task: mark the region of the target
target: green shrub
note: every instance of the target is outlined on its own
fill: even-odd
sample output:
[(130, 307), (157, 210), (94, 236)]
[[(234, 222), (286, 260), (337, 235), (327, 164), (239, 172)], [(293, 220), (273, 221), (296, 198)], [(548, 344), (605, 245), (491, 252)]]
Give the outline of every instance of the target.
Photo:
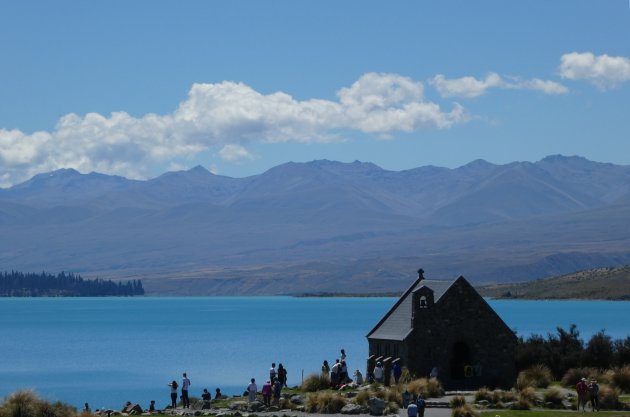
[(471, 405), (467, 404), (463, 405), (463, 406), (453, 409), (451, 416), (454, 417), (479, 417), (480, 415)]
[(466, 400), (464, 396), (460, 395), (456, 395), (451, 399), (450, 404), (451, 408), (455, 409), (458, 408), (462, 407), (466, 404)]
[(610, 382), (619, 390), (624, 393), (630, 393), (630, 365), (624, 365), (626, 366), (614, 368), (612, 371), (611, 380)]
[(563, 406), (563, 402), (564, 396), (562, 392), (557, 388), (552, 387), (546, 390), (543, 394), (543, 400), (546, 405), (551, 404), (555, 408), (559, 408)]
[(340, 411), (346, 403), (346, 399), (337, 393), (335, 393), (328, 391), (320, 391), (318, 392), (311, 393), (307, 396), (305, 407), (308, 412), (312, 412), (326, 414), (332, 414), (339, 413)]
[(552, 374), (549, 368), (545, 365), (538, 364), (524, 370), (519, 373), (517, 380), (517, 388), (522, 389), (528, 387), (541, 388), (545, 388), (549, 385), (552, 380)]
[(306, 392), (314, 392), (319, 390), (326, 389), (330, 387), (330, 380), (328, 375), (322, 373), (320, 374), (312, 374), (306, 377), (302, 385), (302, 390)]

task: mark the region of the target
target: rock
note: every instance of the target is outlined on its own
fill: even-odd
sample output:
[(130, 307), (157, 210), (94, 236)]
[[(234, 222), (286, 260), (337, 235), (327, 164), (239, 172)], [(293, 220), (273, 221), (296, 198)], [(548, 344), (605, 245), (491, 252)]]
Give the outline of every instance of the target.
[(489, 405), (489, 401), (485, 400), (480, 400), (475, 403), (483, 407), (487, 407)]
[(303, 405), (304, 403), (304, 396), (299, 394), (291, 396), (290, 401), (292, 404), (299, 405)]
[(193, 415), (199, 417), (197, 416), (201, 416), (204, 414), (200, 411), (198, 410), (194, 412)]
[(347, 404), (340, 410), (341, 414), (346, 414), (353, 415), (360, 414), (362, 410), (361, 406), (357, 404)]
[(239, 410), (243, 411), (247, 410), (248, 406), (248, 402), (244, 401), (233, 401), (229, 406), (230, 410)]
[(375, 397), (370, 397), (368, 400), (368, 407), (371, 415), (375, 415), (382, 416), (385, 409), (386, 405), (385, 401), (379, 398)]
[[(300, 412), (305, 412), (305, 406), (303, 405), (299, 405), (295, 407), (294, 410)], [(299, 416), (295, 416), (293, 417), (297, 417)]]
[(352, 398), (356, 397), (357, 393), (356, 391), (350, 391), (345, 394), (346, 398)]
[[(277, 406), (270, 406), (267, 411), (272, 412), (276, 412), (280, 411), (280, 408)], [(274, 415), (274, 416), (271, 417), (278, 417)]]
[(256, 412), (261, 411), (264, 407), (263, 403), (259, 401), (254, 401), (248, 404), (247, 410), (251, 412)]

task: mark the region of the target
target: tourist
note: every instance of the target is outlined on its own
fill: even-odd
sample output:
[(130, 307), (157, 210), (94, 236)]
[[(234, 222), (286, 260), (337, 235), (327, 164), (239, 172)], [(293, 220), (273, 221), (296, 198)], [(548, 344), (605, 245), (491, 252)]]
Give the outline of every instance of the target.
[(402, 372), (401, 365), (400, 367), (399, 361), (395, 361), (392, 368), (392, 372), (394, 379), (394, 380), (397, 385), (401, 376)]
[(273, 393), (274, 403), (275, 405), (279, 405), (280, 396), (281, 396), (282, 385), (278, 379), (276, 378), (273, 382)]
[(383, 383), (383, 378), (384, 374), (381, 362), (377, 362), (373, 372), (374, 372), (374, 377), (375, 381), (379, 383)]
[(270, 407), (271, 403), (272, 387), (271, 382), (272, 381), (268, 380), (263, 384), (261, 391), (263, 398), (264, 405), (267, 407)]
[(346, 358), (346, 354), (344, 349), (341, 349), (340, 354), (340, 361), (344, 362)]
[(581, 380), (576, 384), (577, 398), (578, 396), (577, 406), (577, 410), (578, 412), (581, 405), (584, 412), (587, 399), (588, 389), (588, 387), (586, 383), (586, 378), (581, 378)]
[(333, 366), (332, 366), (330, 378), (331, 380), (331, 386), (335, 388), (340, 384), (341, 369), (341, 365), (339, 360), (338, 358)]
[(86, 413), (91, 413), (91, 410), (88, 403), (87, 402), (84, 404), (84, 408), (83, 412)]
[(172, 410), (176, 408), (177, 400), (177, 396), (178, 390), (177, 392), (178, 385), (177, 383), (174, 379), (172, 382), (167, 385), (170, 387), (171, 406)]
[(155, 400), (151, 400), (150, 403), (148, 411), (152, 414), (156, 413), (155, 404)]
[(183, 376), (181, 393), (182, 395), (183, 408), (190, 408), (190, 405), (188, 391), (191, 384), (189, 379), (188, 378), (186, 373), (184, 371)]
[(592, 411), (599, 411), (599, 398), (598, 400), (599, 392), (599, 385), (598, 385), (596, 380), (593, 379), (588, 386), (588, 390), (592, 408)]
[(211, 400), (211, 395), (207, 389), (208, 388), (204, 388), (203, 392), (201, 396), (201, 397), (203, 401), (202, 409), (208, 409), (210, 408)]
[(278, 378), (282, 386), (288, 388), (287, 383), (287, 372), (285, 368), (283, 367), (282, 363), (279, 363), (278, 368), (277, 378)]
[(340, 383), (342, 384), (346, 384), (349, 380), (348, 375), (348, 371), (346, 363), (344, 360), (342, 360), (340, 361), (341, 367), (341, 374)]
[(321, 368), (322, 374), (328, 375), (330, 371), (330, 367), (327, 361), (328, 360), (324, 360)]
[(434, 366), (431, 371), (429, 375), (429, 378), (437, 378), (438, 376), (438, 368)]
[(402, 402), (403, 408), (407, 408), (409, 404), (411, 399), (411, 395), (407, 389), (405, 389), (405, 390), (402, 394)]
[(426, 406), (425, 400), (423, 398), (421, 394), (419, 394), (417, 399), (416, 401), (417, 411), (418, 417), (424, 417), (425, 410)]
[(251, 378), (251, 382), (250, 383), (247, 387), (248, 401), (251, 403), (255, 401), (256, 400), (257, 386), (255, 382), (255, 378)]
[(407, 416), (410, 417), (417, 417), (418, 413), (418, 408), (416, 404), (414, 403), (412, 403), (408, 405), (407, 410)]
[(215, 391), (215, 400), (220, 399), (222, 398), (222, 394), (220, 390), (220, 388), (216, 388)]
[(364, 381), (363, 378), (363, 376), (359, 369), (356, 369), (353, 375), (355, 379), (356, 384), (358, 385), (362, 385)]
[(269, 370), (269, 380), (272, 381), (275, 379), (277, 374), (276, 369), (276, 364), (274, 363), (272, 363), (271, 367)]

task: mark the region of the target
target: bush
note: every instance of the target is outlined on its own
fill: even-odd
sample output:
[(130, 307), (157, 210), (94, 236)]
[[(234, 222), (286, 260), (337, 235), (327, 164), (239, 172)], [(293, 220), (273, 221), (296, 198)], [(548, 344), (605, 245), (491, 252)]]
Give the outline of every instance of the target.
[(346, 403), (346, 399), (339, 394), (328, 391), (320, 391), (308, 395), (306, 399), (306, 410), (313, 413), (332, 414), (339, 413), (340, 411)]
[(625, 365), (625, 366), (612, 369), (611, 381), (610, 382), (617, 388), (622, 392), (626, 393), (630, 393), (630, 365)]
[(408, 383), (412, 380), (412, 376), (408, 368), (403, 366), (401, 376), (399, 380), (399, 383), (403, 384), (407, 384)]
[(566, 387), (575, 387), (578, 381), (585, 377), (588, 380), (592, 379), (596, 379), (599, 375), (599, 371), (594, 368), (583, 367), (581, 368), (572, 368), (567, 371), (562, 378), (561, 384)]
[(393, 403), (397, 404), (398, 408), (402, 406), (402, 395), (397, 389), (393, 388), (389, 388), (385, 390), (384, 400), (388, 402), (389, 403)]
[(493, 398), (492, 391), (485, 387), (481, 387), (475, 394), (474, 401), (476, 402), (483, 401), (487, 401), (490, 403), (494, 403)]
[(397, 414), (399, 410), (400, 406), (400, 405), (395, 402), (388, 402), (385, 409), (385, 413), (388, 414)]
[(546, 388), (550, 383), (552, 379), (552, 375), (550, 369), (545, 365), (538, 364), (520, 372), (517, 379), (517, 386), (519, 389), (523, 389), (527, 387), (542, 388)]
[(456, 395), (451, 399), (450, 404), (451, 408), (455, 409), (458, 408), (462, 407), (466, 405), (466, 400), (464, 396), (460, 395)]
[(613, 388), (605, 384), (601, 384), (599, 392), (599, 405), (601, 409), (614, 410), (621, 408), (621, 404), (619, 400), (619, 392), (617, 389)]
[(61, 402), (50, 403), (39, 398), (39, 396), (32, 391), (26, 390), (20, 390), (9, 395), (0, 406), (0, 417), (77, 417), (77, 410), (73, 407)]
[(519, 400), (522, 399), (530, 403), (535, 403), (535, 402), (537, 398), (535, 389), (532, 387), (527, 387), (520, 391), (519, 396)]
[(368, 402), (369, 399), (371, 395), (370, 391), (365, 390), (363, 391), (359, 391), (355, 397), (354, 398), (354, 402), (359, 405), (363, 406), (367, 406)]
[(530, 403), (527, 399), (523, 397), (518, 397), (520, 398), (516, 401), (512, 403), (511, 409), (516, 410), (528, 410), (532, 407)]
[(424, 378), (413, 380), (407, 384), (407, 390), (412, 394), (416, 395), (421, 395), (425, 398), (433, 398), (440, 397), (444, 395), (444, 391), (439, 381), (435, 378), (428, 379)]
[(495, 404), (503, 403), (508, 402), (513, 402), (518, 400), (518, 396), (515, 392), (511, 391), (494, 390), (492, 393), (492, 403)]
[(330, 380), (328, 375), (322, 373), (320, 374), (312, 374), (306, 377), (302, 385), (302, 390), (306, 392), (314, 392), (319, 390), (326, 389), (330, 387)]
[(471, 405), (467, 404), (466, 404), (462, 406), (454, 409), (451, 415), (453, 417), (479, 417), (480, 415), (477, 411), (473, 409)]
[(557, 388), (552, 387), (546, 390), (543, 395), (543, 400), (546, 406), (550, 404), (555, 408), (559, 408), (563, 406), (563, 402), (564, 396), (562, 392)]

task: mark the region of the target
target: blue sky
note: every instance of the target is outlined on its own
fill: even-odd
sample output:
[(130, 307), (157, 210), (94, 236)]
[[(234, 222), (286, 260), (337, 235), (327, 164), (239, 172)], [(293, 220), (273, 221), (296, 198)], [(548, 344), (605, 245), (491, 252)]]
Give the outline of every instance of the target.
[(591, 1), (377, 1), (73, 1), (0, 2), (0, 187), (11, 186), (39, 173), (66, 167), (146, 179), (170, 170), (191, 168), (199, 163), (216, 173), (238, 177), (256, 174), (283, 162), (319, 159), (371, 161), (387, 169), (400, 170), (429, 164), (456, 168), (479, 157), (498, 164), (519, 160), (536, 161), (549, 154), (579, 155), (599, 161), (630, 165), (630, 5), (627, 0)]

